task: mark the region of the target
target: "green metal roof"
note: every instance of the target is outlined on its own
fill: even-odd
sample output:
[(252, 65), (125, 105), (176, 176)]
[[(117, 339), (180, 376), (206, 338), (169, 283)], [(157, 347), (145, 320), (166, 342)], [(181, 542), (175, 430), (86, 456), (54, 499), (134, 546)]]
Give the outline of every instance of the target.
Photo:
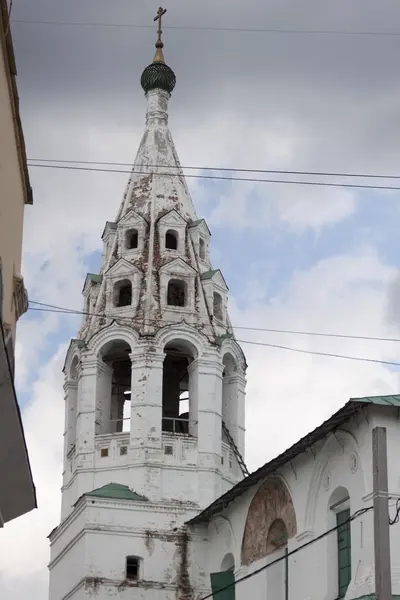
[(87, 274), (87, 279), (96, 283), (101, 283), (102, 281), (102, 275), (90, 273)]
[(373, 396), (357, 398), (351, 398), (350, 401), (355, 402), (360, 402), (364, 404), (371, 404), (385, 406), (392, 406), (400, 409), (400, 395), (388, 395), (386, 396)]
[(193, 228), (196, 227), (202, 223), (204, 223), (210, 235), (211, 235), (211, 233), (206, 222), (204, 218), (202, 218), (191, 222), (188, 226), (189, 228)]
[(234, 500), (241, 495), (251, 487), (275, 472), (300, 454), (304, 452), (315, 443), (321, 440), (329, 434), (339, 428), (351, 418), (368, 405), (372, 405), (384, 407), (394, 407), (400, 409), (400, 395), (390, 395), (386, 396), (380, 396), (356, 398), (351, 398), (346, 404), (327, 420), (311, 432), (302, 438), (288, 449), (276, 457), (242, 480), (222, 496), (216, 500), (198, 515), (188, 522), (192, 524), (203, 522), (207, 522), (213, 515), (218, 513), (228, 506)]
[(217, 273), (218, 273), (219, 269), (215, 270), (210, 270), (205, 272), (201, 275), (201, 279), (203, 280), (207, 280), (212, 279), (213, 276)]
[(83, 495), (87, 496), (103, 498), (109, 498), (130, 500), (137, 501), (145, 501), (149, 500), (146, 497), (138, 495), (134, 491), (130, 490), (128, 486), (116, 483), (110, 483), (106, 485), (85, 494)]

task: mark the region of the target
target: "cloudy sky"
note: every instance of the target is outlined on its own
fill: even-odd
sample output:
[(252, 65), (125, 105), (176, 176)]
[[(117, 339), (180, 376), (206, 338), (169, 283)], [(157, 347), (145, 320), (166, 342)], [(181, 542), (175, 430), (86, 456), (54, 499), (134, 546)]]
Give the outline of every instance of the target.
[[(177, 85), (170, 103), (170, 126), (183, 166), (194, 166), (390, 174), (399, 173), (400, 129), (400, 35), (339, 35), (304, 31), (393, 32), (400, 21), (400, 6), (397, 0), (338, 0), (330, 3), (308, 0), (246, 0), (211, 0), (183, 2), (168, 0), (164, 31), (166, 60), (176, 73)], [(204, 216), (213, 232), (213, 266), (221, 268), (230, 287), (230, 313), (235, 325), (243, 326), (400, 338), (399, 302), (400, 298), (399, 258), (400, 197), (397, 192), (189, 179), (189, 184), (199, 215)], [(35, 0), (14, 0), (12, 29), (16, 53), (22, 114), (29, 159), (133, 162), (144, 125), (145, 101), (139, 82), (142, 70), (152, 59), (155, 34), (150, 26), (158, 5), (130, 0)], [(62, 365), (68, 341), (79, 329), (79, 317), (29, 311), (19, 326), (17, 348), (17, 383), (40, 509), (7, 525), (1, 534), (0, 589), (1, 600), (26, 600), (42, 600), (47, 597), (48, 533), (59, 521), (63, 419)], [(98, 269), (103, 225), (115, 217), (128, 175), (31, 167), (35, 203), (26, 210), (24, 273), (31, 300), (80, 309), (85, 273)], [(248, 358), (247, 461), (251, 470), (279, 453), (354, 396), (399, 392), (397, 369), (380, 364), (301, 354), (274, 348), (242, 344)], [(392, 361), (399, 360), (399, 344), (393, 343), (258, 332), (239, 329), (237, 339)], [(47, 24), (43, 21), (101, 23), (108, 26)], [(377, 184), (396, 185), (396, 181), (376, 180)], [(375, 183), (365, 179), (351, 179), (352, 183)]]

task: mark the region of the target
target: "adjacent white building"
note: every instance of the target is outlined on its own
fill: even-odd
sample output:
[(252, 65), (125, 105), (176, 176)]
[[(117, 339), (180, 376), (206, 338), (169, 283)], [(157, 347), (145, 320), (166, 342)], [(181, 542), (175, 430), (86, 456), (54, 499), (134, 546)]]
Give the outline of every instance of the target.
[[(400, 495), (398, 458), (400, 454), (399, 396), (354, 399), (304, 439), (248, 477), (244, 461), (245, 357), (233, 334), (227, 310), (228, 289), (221, 272), (210, 264), (210, 231), (192, 203), (168, 127), (168, 102), (176, 77), (164, 62), (160, 40), (154, 62), (144, 70), (141, 82), (147, 97), (146, 127), (117, 219), (106, 223), (103, 234), (104, 248), (100, 272), (87, 275), (83, 290), (85, 314), (79, 336), (71, 342), (65, 362), (65, 433), (61, 523), (51, 532), (50, 600), (122, 599), (163, 600), (199, 600), (213, 593), (216, 599), (323, 600), (375, 597), (372, 513), (372, 429), (379, 425), (387, 428), (389, 456), (389, 493), (393, 504)], [(392, 525), (393, 594), (400, 594), (400, 525)]]

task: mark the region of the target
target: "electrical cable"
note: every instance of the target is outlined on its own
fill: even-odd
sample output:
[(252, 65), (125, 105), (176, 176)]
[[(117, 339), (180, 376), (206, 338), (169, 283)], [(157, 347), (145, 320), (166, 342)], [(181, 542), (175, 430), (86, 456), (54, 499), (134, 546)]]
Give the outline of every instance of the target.
[[(390, 179), (400, 179), (400, 175), (395, 175), (391, 174), (387, 175), (376, 174), (356, 173), (324, 172), (318, 171), (284, 170), (262, 169), (239, 168), (219, 167), (193, 166), (161, 165), (148, 164), (147, 168), (165, 168), (189, 170), (233, 172), (237, 172), (288, 175), (300, 175), (332, 177), (357, 178)], [(42, 163), (55, 163), (92, 165), (115, 166), (124, 166), (134, 168), (134, 164), (121, 162), (109, 161), (70, 160), (35, 158), (30, 158), (27, 160)]]
[[(328, 535), (336, 531), (340, 528), (371, 510), (373, 510), (373, 506), (358, 510), (345, 521), (342, 523), (326, 531), (315, 538), (284, 554), (278, 558), (254, 571), (217, 590), (217, 594), (236, 586), (239, 583), (249, 579), (283, 560), (287, 560), (291, 556), (322, 539)], [(198, 599), (200, 600), (207, 600), (213, 597), (213, 591), (211, 593)]]
[[(333, 36), (355, 36), (363, 37), (367, 36), (382, 37), (400, 37), (400, 32), (394, 31), (355, 31), (307, 29), (263, 28), (229, 27), (189, 26), (169, 25), (163, 26), (163, 29), (195, 31), (218, 32), (255, 33), (308, 35), (315, 35), (320, 36), (324, 35)], [(39, 20), (13, 19), (12, 23), (50, 25), (116, 28), (149, 29), (153, 29), (153, 25), (142, 24), (120, 23), (82, 22), (83, 21)]]
[(28, 163), (28, 167), (48, 168), (79, 171), (130, 174), (152, 175), (174, 177), (180, 177), (213, 180), (238, 181), (258, 183), (266, 183), (294, 185), (341, 188), (362, 189), (368, 189), (394, 191), (400, 191), (400, 186), (376, 185), (327, 182), (292, 180), (268, 179), (247, 178), (207, 175), (187, 174), (183, 175), (179, 173), (155, 173), (151, 171), (131, 171), (119, 169), (108, 169), (85, 167), (76, 167), (64, 165), (54, 165), (36, 164)]
[[(400, 338), (396, 338), (378, 337), (362, 335), (356, 335), (333, 333), (319, 332), (315, 332), (296, 330), (270, 328), (266, 328), (232, 325), (232, 329), (255, 331), (274, 333), (279, 333), (299, 335), (315, 336), (361, 340), (365, 341), (400, 342)], [(77, 309), (71, 309), (50, 304), (30, 300), (29, 303), (44, 307), (57, 309), (61, 312), (71, 312), (75, 314), (79, 314), (93, 316), (103, 316), (95, 313), (82, 311)], [(167, 323), (175, 323), (175, 321), (167, 321)], [(125, 319), (130, 317), (121, 317)]]
[(399, 523), (400, 519), (400, 498), (397, 498), (395, 505), (396, 509), (396, 513), (393, 519), (392, 520), (389, 516), (389, 524), (392, 525)]
[[(400, 363), (392, 361), (344, 355), (333, 353), (315, 351), (262, 342), (258, 342), (236, 339), (237, 343), (244, 344), (256, 345), (285, 350), (303, 354), (337, 358), (362, 362), (366, 362), (400, 367)], [(35, 308), (29, 307), (29, 310), (66, 314), (84, 315), (93, 316), (100, 318), (105, 318), (109, 320), (115, 320), (116, 318), (119, 320), (127, 321), (131, 324), (138, 323), (142, 323), (133, 318), (121, 316), (122, 317), (111, 316), (104, 314), (89, 313), (82, 311), (73, 311), (69, 309), (55, 308)], [(176, 324), (175, 320), (170, 322)]]

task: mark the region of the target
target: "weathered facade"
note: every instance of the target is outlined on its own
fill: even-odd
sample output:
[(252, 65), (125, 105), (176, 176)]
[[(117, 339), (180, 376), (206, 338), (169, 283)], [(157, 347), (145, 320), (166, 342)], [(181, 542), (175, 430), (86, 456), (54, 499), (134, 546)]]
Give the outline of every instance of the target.
[(0, 428), (0, 525), (31, 510), (36, 506), (35, 491), (32, 479), (18, 404), (14, 387), (14, 356), (16, 325), (18, 318), (27, 310), (28, 302), (21, 271), (23, 220), (25, 204), (32, 204), (32, 191), (30, 185), (26, 160), (24, 141), (20, 118), (16, 82), (16, 70), (10, 28), (7, 0), (0, 0), (0, 212), (0, 407), (1, 413)]
[(234, 337), (227, 309), (228, 289), (221, 272), (210, 264), (210, 232), (205, 221), (196, 214), (168, 127), (168, 102), (176, 77), (164, 62), (159, 45), (155, 61), (144, 70), (141, 83), (147, 98), (146, 127), (116, 221), (106, 223), (103, 234), (104, 249), (99, 274), (88, 274), (83, 290), (85, 314), (78, 338), (72, 341), (65, 361), (65, 434), (61, 524), (51, 533), (50, 600), (93, 598), (193, 598), (195, 583), (192, 576), (194, 535), (184, 524), (243, 478), (245, 370), (245, 358)]
[[(240, 482), (190, 522), (188, 531), (192, 534), (199, 598), (210, 593), (210, 574), (214, 582), (214, 590), (235, 581), (235, 585), (216, 596), (214, 600), (248, 600), (334, 600), (338, 598), (365, 600), (376, 600), (373, 516), (372, 430), (376, 427), (386, 427), (387, 435), (389, 507), (392, 520), (396, 514), (396, 503), (400, 497), (398, 458), (400, 451), (400, 427), (399, 422), (400, 396), (352, 399), (327, 421), (280, 455)], [(394, 523), (390, 528), (393, 598), (400, 598), (400, 524)]]

